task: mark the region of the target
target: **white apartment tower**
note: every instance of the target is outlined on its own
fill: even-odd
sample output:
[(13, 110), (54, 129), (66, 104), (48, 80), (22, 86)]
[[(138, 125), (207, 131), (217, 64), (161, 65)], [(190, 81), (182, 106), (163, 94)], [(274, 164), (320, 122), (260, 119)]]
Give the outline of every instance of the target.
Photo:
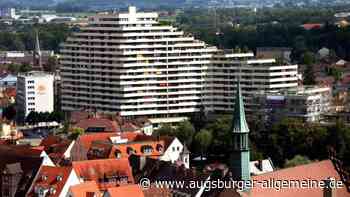
[(27, 73), (19, 74), (17, 80), (17, 93), (16, 100), (18, 116), (18, 121), (23, 121), (26, 116), (32, 111), (39, 112), (52, 112), (54, 109), (54, 85), (53, 87), (54, 80), (54, 76), (50, 74), (43, 72), (36, 71), (32, 71)]
[[(223, 110), (231, 110), (236, 78), (239, 74), (237, 65), (244, 65), (249, 73), (242, 87), (245, 96), (249, 96), (249, 92), (264, 89), (284, 88), (297, 86), (297, 66), (279, 66), (272, 60), (255, 60), (253, 54), (235, 54), (219, 50), (171, 26), (166, 26), (158, 24), (158, 13), (152, 13), (136, 12), (136, 7), (129, 7), (129, 13), (105, 13), (94, 16), (89, 19), (89, 25), (69, 38), (63, 45), (61, 62), (62, 90), (62, 109), (67, 111), (87, 109), (108, 112), (119, 112), (121, 116), (148, 116), (153, 122), (178, 121), (189, 114), (195, 112), (199, 112), (203, 106), (210, 111)], [(286, 79), (279, 86), (278, 80)], [(249, 83), (250, 78), (257, 82)], [(257, 80), (263, 80), (261, 85)], [(242, 74), (246, 69), (241, 69)], [(277, 75), (281, 76), (277, 80)]]

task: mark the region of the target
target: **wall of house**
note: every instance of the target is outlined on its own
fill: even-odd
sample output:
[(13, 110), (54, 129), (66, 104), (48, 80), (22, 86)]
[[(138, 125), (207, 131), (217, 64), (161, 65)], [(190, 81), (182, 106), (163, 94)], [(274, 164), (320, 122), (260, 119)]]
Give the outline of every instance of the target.
[(74, 170), (72, 168), (72, 170), (60, 194), (59, 197), (69, 197), (69, 189), (70, 187), (75, 185), (80, 184), (80, 182), (78, 177)]
[(51, 159), (50, 158), (45, 151), (43, 151), (40, 156), (41, 157), (43, 158), (42, 165), (45, 166), (50, 166), (54, 167), (55, 165)]
[(174, 139), (167, 149), (165, 151), (163, 155), (160, 159), (160, 160), (167, 161), (171, 161), (173, 163), (178, 160), (183, 149), (183, 146), (181, 142), (176, 138), (174, 138)]

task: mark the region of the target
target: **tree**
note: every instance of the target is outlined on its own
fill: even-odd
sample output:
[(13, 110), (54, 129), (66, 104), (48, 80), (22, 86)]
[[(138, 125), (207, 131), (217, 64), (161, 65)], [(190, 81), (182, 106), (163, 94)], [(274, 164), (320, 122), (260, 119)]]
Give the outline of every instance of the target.
[(214, 154), (222, 154), (222, 147), (229, 147), (231, 144), (231, 134), (230, 130), (231, 126), (232, 116), (228, 115), (223, 115), (215, 120), (215, 121), (205, 126), (205, 129), (211, 132), (213, 139), (212, 144), (210, 148), (210, 152)]
[(157, 130), (156, 129), (154, 133), (153, 131), (153, 135), (156, 136), (175, 136), (174, 129), (170, 124), (162, 124)]
[(195, 133), (195, 130), (192, 124), (188, 120), (180, 122), (178, 126), (176, 126), (175, 132), (175, 136), (182, 142), (184, 142), (189, 148), (192, 142), (193, 138), (193, 137)]
[(9, 105), (11, 106), (6, 107), (4, 110), (2, 115), (8, 120), (14, 120), (16, 115), (16, 109), (14, 105)]
[(68, 137), (68, 138), (72, 140), (76, 140), (79, 136), (84, 134), (85, 133), (84, 129), (77, 127), (73, 127), (75, 128), (72, 128), (70, 133)]
[(205, 129), (203, 129), (195, 135), (195, 139), (193, 140), (197, 143), (196, 144), (200, 150), (201, 152), (202, 157), (203, 155), (203, 153), (207, 151), (208, 147), (211, 145), (212, 139), (213, 136), (212, 136), (211, 132)]
[(30, 124), (33, 125), (39, 122), (40, 119), (39, 115), (40, 117), (39, 113), (35, 112), (36, 111), (31, 111), (27, 116), (25, 120), (25, 122)]
[(285, 163), (284, 167), (286, 168), (291, 167), (295, 167), (295, 166), (308, 164), (312, 162), (308, 157), (300, 155), (298, 155), (294, 156), (291, 160), (286, 160)]

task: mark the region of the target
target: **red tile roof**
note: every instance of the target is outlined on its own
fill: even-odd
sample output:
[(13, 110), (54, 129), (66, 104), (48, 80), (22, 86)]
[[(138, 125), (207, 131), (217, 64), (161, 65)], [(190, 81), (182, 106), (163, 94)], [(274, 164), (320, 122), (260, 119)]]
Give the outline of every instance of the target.
[(92, 133), (81, 135), (77, 140), (77, 142), (81, 144), (82, 146), (88, 150), (89, 150), (93, 141), (109, 141), (109, 138), (115, 136), (117, 136), (117, 133), (115, 132), (110, 132), (106, 133)]
[(98, 187), (98, 186), (95, 181), (89, 181), (76, 185), (70, 187), (70, 191), (73, 195), (75, 197), (88, 197), (89, 194), (95, 194), (95, 196), (93, 197), (102, 197), (102, 191), (101, 193)]
[[(108, 188), (112, 186), (129, 183), (134, 183), (131, 167), (127, 158), (123, 159), (112, 159), (90, 160), (73, 162), (72, 165), (73, 168), (79, 177), (85, 180), (90, 181), (96, 181), (100, 188)], [(114, 181), (103, 181), (106, 179), (116, 180)]]
[(308, 24), (303, 24), (302, 26), (305, 30), (318, 29), (322, 27), (324, 25), (322, 24), (317, 23), (313, 24), (312, 23)]
[(131, 184), (129, 185), (124, 185), (117, 187), (108, 188), (107, 191), (110, 197), (121, 197), (119, 196), (128, 197), (144, 197), (142, 190), (139, 185), (135, 184)]
[(59, 164), (64, 158), (64, 153), (65, 153), (72, 142), (71, 140), (63, 139), (61, 137), (55, 136), (48, 136), (47, 138), (43, 139), (40, 145), (41, 146), (43, 146), (45, 151), (54, 162), (54, 163)]
[(172, 197), (173, 195), (170, 190), (171, 189), (157, 187), (153, 184), (148, 188), (143, 190), (144, 196), (147, 197)]
[(7, 97), (16, 97), (16, 88), (6, 88), (4, 92)]
[(118, 132), (121, 130), (116, 122), (108, 119), (102, 118), (87, 118), (89, 119), (84, 119), (79, 121), (75, 126), (83, 129), (86, 130), (89, 128), (104, 128), (104, 132)]
[(36, 178), (33, 182), (33, 188), (32, 186), (30, 193), (29, 191), (28, 197), (33, 197), (38, 195), (35, 192), (36, 188), (40, 187), (41, 188), (50, 190), (52, 187), (55, 191), (55, 192), (47, 196), (50, 197), (58, 197), (67, 181), (68, 178), (73, 168), (69, 167), (60, 167), (42, 166)]
[[(252, 177), (252, 179), (256, 181), (275, 180), (300, 180), (298, 181), (307, 180), (314, 180), (321, 181), (325, 180), (329, 177), (335, 178), (336, 180), (340, 180), (339, 175), (334, 167), (333, 163), (329, 159), (324, 161), (316, 162), (310, 164), (297, 166), (296, 167), (288, 168)], [(303, 189), (299, 187), (289, 188), (285, 188), (278, 191), (276, 189), (272, 188), (255, 187), (250, 190), (250, 195), (256, 197), (318, 197), (323, 196), (323, 190), (320, 188)], [(347, 191), (346, 186), (341, 188), (337, 189), (336, 194), (337, 197), (349, 197), (350, 195)], [(246, 192), (244, 196), (249, 196)]]
[[(161, 140), (159, 141), (137, 142), (124, 144), (114, 145), (110, 153), (109, 158), (116, 158), (117, 153), (120, 153), (120, 158), (128, 157), (131, 153), (135, 155), (142, 156), (149, 156), (158, 157), (162, 155), (166, 149), (165, 148), (165, 142)], [(146, 147), (148, 147), (152, 148), (152, 152), (148, 153), (145, 153), (142, 149)]]

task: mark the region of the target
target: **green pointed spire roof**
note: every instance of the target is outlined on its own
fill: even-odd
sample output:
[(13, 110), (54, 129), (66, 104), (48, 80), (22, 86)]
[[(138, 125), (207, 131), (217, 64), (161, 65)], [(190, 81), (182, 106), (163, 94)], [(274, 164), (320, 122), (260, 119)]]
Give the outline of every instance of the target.
[(232, 126), (232, 132), (237, 133), (247, 133), (249, 132), (249, 128), (247, 123), (246, 121), (244, 105), (243, 97), (241, 92), (240, 81), (239, 79), (237, 83), (236, 97), (235, 101), (233, 117)]

